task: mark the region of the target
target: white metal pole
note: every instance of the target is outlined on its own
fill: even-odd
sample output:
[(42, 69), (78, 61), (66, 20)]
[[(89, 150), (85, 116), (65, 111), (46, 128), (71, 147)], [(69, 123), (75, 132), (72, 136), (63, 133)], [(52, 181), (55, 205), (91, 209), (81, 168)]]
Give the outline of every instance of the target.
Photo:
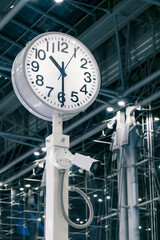
[(137, 146), (139, 139), (139, 137), (136, 131), (135, 124), (135, 119), (133, 113), (131, 113), (132, 109), (129, 106), (126, 110), (126, 117), (127, 115), (126, 122), (126, 127), (128, 124), (128, 126), (133, 129), (128, 133), (128, 143), (126, 146), (125, 156), (127, 165), (127, 182), (128, 202), (128, 221), (129, 231), (128, 229), (129, 236), (129, 240), (138, 240), (140, 239), (139, 228), (139, 209), (137, 205), (138, 205), (138, 178), (137, 169), (135, 165), (137, 161)]
[(117, 125), (115, 134), (114, 139), (113, 147), (114, 153), (116, 153), (117, 158), (118, 178), (118, 192), (119, 198), (118, 202), (119, 218), (119, 240), (128, 240), (128, 228), (127, 209), (127, 189), (126, 176), (126, 172), (125, 159), (123, 153), (123, 147), (124, 141), (123, 143), (124, 138), (125, 128), (125, 113), (121, 111), (117, 112)]
[[(46, 146), (47, 150), (46, 163), (46, 208), (45, 210), (46, 214), (45, 223), (45, 240), (68, 240), (68, 224), (63, 217), (61, 211), (60, 207), (59, 194), (59, 174), (58, 170), (55, 166), (55, 162), (56, 160), (55, 155), (56, 151), (60, 149), (61, 148), (69, 148), (69, 137), (65, 135), (62, 134), (62, 116), (59, 114), (54, 114), (52, 124), (53, 132), (50, 136), (46, 138)], [(66, 212), (68, 212), (68, 172), (66, 169), (66, 173), (64, 177), (64, 204)]]

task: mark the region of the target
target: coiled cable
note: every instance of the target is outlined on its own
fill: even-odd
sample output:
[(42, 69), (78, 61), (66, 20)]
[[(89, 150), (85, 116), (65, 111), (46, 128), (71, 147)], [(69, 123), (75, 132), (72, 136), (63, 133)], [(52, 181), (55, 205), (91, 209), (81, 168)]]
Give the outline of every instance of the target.
[(71, 226), (78, 229), (82, 229), (86, 228), (90, 225), (92, 221), (94, 216), (94, 212), (92, 204), (90, 200), (86, 194), (78, 188), (73, 186), (69, 188), (71, 189), (68, 190), (79, 193), (85, 200), (88, 206), (90, 214), (88, 221), (84, 224), (77, 224), (71, 221), (67, 215), (64, 208), (63, 199), (63, 187), (64, 179), (65, 169), (61, 169), (60, 171), (59, 169), (60, 179), (60, 183), (59, 181), (60, 187), (60, 203), (62, 214), (64, 218), (68, 223)]

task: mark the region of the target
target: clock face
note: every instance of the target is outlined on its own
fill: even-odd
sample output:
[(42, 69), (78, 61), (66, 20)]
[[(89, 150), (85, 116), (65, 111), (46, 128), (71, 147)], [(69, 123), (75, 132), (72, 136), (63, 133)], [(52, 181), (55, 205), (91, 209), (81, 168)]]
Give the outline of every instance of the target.
[(95, 99), (98, 93), (100, 86), (100, 73), (96, 62), (90, 51), (78, 40), (66, 34), (60, 33), (47, 33), (42, 35), (41, 35), (28, 45), (25, 55), (25, 60), (24, 64), (26, 77), (30, 87), (36, 96), (45, 104), (59, 112), (79, 112), (85, 107), (89, 106)]

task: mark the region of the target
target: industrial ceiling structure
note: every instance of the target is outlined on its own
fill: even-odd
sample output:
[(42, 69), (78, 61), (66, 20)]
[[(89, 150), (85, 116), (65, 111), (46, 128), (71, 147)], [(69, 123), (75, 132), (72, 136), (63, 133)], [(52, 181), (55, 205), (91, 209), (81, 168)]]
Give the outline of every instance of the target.
[[(69, 170), (69, 184), (78, 186), (86, 192), (93, 203), (95, 214), (94, 220), (90, 227), (79, 231), (69, 227), (69, 239), (78, 240), (105, 240), (119, 240), (117, 177), (117, 166), (112, 157), (112, 138), (115, 126), (109, 128), (110, 119), (115, 116), (118, 111), (123, 111), (127, 106), (140, 105), (142, 110), (136, 112), (136, 119), (141, 127), (143, 143), (139, 160), (145, 160), (149, 149), (149, 135), (152, 143), (152, 152), (150, 160), (139, 166), (138, 174), (139, 178), (139, 186), (140, 224), (139, 228), (141, 240), (158, 240), (160, 236), (159, 198), (160, 162), (159, 150), (160, 116), (160, 69), (160, 2), (156, 0), (65, 0), (59, 3), (53, 0), (0, 0), (0, 123), (1, 127), (0, 132), (0, 181), (1, 185), (0, 192), (0, 239), (22, 239), (44, 239), (45, 199), (45, 187), (42, 180), (45, 164), (45, 138), (52, 133), (52, 123), (36, 117), (23, 107), (14, 93), (11, 80), (11, 71), (13, 62), (17, 55), (26, 45), (30, 41), (39, 34), (52, 31), (67, 33), (79, 39), (90, 49), (96, 59), (100, 69), (101, 77), (101, 88), (97, 99), (89, 108), (72, 119), (64, 122), (64, 133), (70, 135), (71, 143), (70, 149), (73, 153), (77, 152), (88, 155), (101, 161), (101, 168), (96, 176), (74, 166)], [(69, 205), (70, 215), (73, 220), (81, 223), (85, 221), (88, 214), (86, 206), (80, 197), (72, 193), (69, 197)], [(147, 119), (152, 119), (152, 129), (147, 128)], [(144, 205), (148, 201), (154, 205)], [(124, 105), (119, 104), (124, 101)]]

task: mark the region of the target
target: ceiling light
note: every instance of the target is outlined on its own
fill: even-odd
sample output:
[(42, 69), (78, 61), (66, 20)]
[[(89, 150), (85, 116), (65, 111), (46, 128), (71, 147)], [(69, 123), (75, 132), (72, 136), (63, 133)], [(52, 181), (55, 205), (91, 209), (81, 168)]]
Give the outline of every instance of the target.
[(30, 184), (26, 184), (26, 185), (24, 186), (28, 188), (32, 186)]
[(83, 224), (83, 221), (80, 221), (80, 224)]
[(107, 197), (106, 195), (106, 199), (110, 200), (108, 199), (112, 198), (108, 195)]
[(138, 201), (141, 202), (142, 200), (142, 198), (138, 198)]
[(94, 194), (93, 197), (95, 198), (99, 195), (96, 194)]
[(81, 220), (79, 219), (78, 217), (76, 220), (77, 222)]
[(159, 121), (160, 119), (158, 117), (154, 117), (154, 121)]
[(125, 101), (121, 100), (119, 102), (118, 100), (118, 105), (121, 107), (125, 106)]
[(142, 229), (141, 225), (140, 227), (139, 225), (139, 229)]
[(107, 107), (107, 111), (109, 112), (113, 112), (115, 110), (111, 107)]
[(41, 168), (44, 168), (44, 162), (42, 162), (37, 165)]
[(35, 157), (36, 156), (39, 156), (41, 154), (38, 152), (34, 152)]
[(22, 187), (21, 186), (20, 191), (23, 191), (25, 189)]
[(40, 222), (41, 220), (41, 218), (39, 218), (36, 220)]
[(98, 199), (98, 202), (103, 202), (103, 200), (102, 199)]
[(10, 7), (11, 9), (14, 8), (14, 5), (11, 5)]
[(47, 151), (45, 147), (44, 146), (41, 150), (44, 152), (46, 152)]
[(56, 4), (57, 3), (63, 2), (63, 0), (55, 0)]

